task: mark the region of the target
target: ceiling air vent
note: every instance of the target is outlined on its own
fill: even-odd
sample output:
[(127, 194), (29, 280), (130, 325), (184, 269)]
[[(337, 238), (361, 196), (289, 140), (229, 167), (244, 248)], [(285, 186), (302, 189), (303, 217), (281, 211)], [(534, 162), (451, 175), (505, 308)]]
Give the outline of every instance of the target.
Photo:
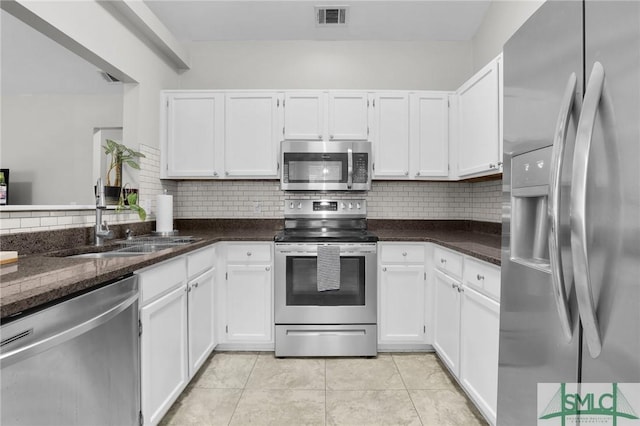
[(346, 25), (347, 21), (347, 14), (348, 8), (341, 6), (317, 6), (316, 9), (316, 23), (321, 26), (326, 25)]

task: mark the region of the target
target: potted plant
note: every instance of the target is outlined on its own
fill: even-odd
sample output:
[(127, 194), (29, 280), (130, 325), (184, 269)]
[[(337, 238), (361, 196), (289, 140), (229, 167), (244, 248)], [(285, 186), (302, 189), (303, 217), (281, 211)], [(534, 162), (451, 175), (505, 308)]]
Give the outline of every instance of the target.
[[(109, 162), (106, 174), (105, 196), (107, 197), (107, 201), (119, 203), (122, 196), (122, 173), (123, 163), (137, 170), (141, 169), (136, 159), (146, 157), (141, 153), (133, 150), (122, 144), (110, 139), (106, 139), (106, 143), (103, 147), (105, 153), (109, 158)], [(114, 174), (114, 180), (111, 179), (112, 171)]]

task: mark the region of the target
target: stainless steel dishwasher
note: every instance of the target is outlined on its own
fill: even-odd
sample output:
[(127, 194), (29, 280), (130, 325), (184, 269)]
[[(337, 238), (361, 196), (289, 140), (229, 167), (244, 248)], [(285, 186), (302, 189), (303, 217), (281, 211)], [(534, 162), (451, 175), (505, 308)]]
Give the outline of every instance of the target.
[(6, 323), (0, 329), (1, 404), (0, 409), (0, 425), (138, 425), (140, 417), (140, 368), (138, 322), (138, 288), (136, 276), (129, 276), (100, 288)]

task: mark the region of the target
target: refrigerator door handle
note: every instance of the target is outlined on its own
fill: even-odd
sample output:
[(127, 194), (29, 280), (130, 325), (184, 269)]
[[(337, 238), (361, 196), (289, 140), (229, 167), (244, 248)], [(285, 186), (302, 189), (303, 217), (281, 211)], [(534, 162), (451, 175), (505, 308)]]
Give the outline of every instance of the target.
[(571, 245), (576, 291), (579, 311), (589, 352), (592, 358), (597, 358), (601, 352), (602, 346), (598, 320), (593, 295), (590, 274), (586, 227), (586, 204), (587, 178), (590, 149), (596, 117), (601, 101), (607, 102), (607, 97), (603, 95), (605, 72), (601, 63), (595, 61), (586, 89), (576, 135), (576, 142), (573, 163), (570, 213), (571, 235)]
[(564, 154), (570, 118), (575, 105), (575, 97), (577, 82), (576, 73), (571, 73), (568, 80), (562, 101), (554, 135), (554, 140), (552, 153), (548, 208), (549, 224), (548, 239), (550, 263), (553, 291), (560, 320), (561, 329), (567, 341), (571, 341), (573, 327), (566, 292), (560, 249), (559, 233), (560, 223), (560, 188)]

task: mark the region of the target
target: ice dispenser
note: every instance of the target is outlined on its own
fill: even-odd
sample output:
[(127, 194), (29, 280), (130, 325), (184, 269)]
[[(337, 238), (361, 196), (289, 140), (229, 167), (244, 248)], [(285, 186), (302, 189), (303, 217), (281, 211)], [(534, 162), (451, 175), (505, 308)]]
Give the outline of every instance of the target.
[(549, 229), (548, 203), (551, 157), (552, 147), (547, 147), (512, 157), (512, 182), (511, 201), (512, 215), (511, 238), (511, 260), (539, 269), (549, 271), (550, 266), (548, 237)]

